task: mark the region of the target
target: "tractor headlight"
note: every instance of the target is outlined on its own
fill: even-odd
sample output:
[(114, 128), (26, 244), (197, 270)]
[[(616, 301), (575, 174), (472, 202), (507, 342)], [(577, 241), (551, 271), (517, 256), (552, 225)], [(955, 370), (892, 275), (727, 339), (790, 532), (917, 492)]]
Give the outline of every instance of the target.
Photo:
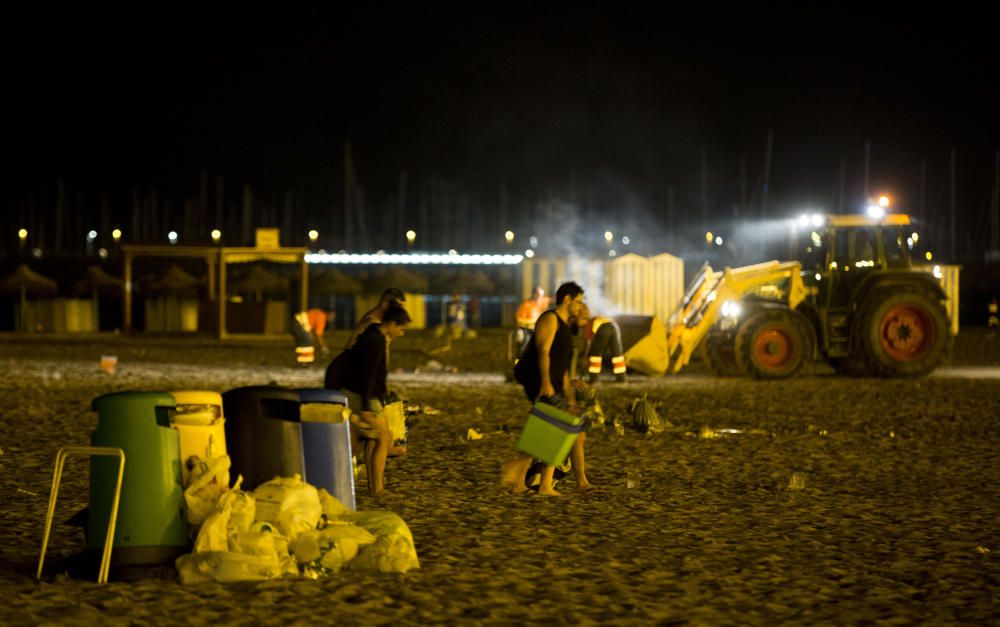
[(721, 310), (723, 317), (739, 318), (741, 312), (741, 304), (737, 301), (726, 301), (722, 306)]

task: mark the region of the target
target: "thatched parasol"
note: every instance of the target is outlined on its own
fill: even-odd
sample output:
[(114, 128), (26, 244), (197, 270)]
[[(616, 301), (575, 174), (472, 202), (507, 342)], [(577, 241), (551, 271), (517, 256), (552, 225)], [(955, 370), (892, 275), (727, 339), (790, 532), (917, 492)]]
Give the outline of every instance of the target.
[(151, 282), (148, 286), (151, 291), (177, 291), (200, 287), (202, 284), (202, 280), (188, 273), (175, 264), (171, 264), (163, 275), (159, 278)]
[(256, 295), (256, 299), (260, 303), (263, 294), (287, 294), (290, 284), (289, 279), (271, 271), (259, 265), (253, 265), (247, 273), (241, 277), (235, 279), (228, 284), (227, 291), (232, 292), (252, 293)]
[(20, 331), (26, 331), (25, 314), (28, 294), (43, 295), (55, 295), (59, 289), (56, 282), (30, 269), (25, 264), (21, 264), (0, 283), (0, 289), (9, 292), (18, 292), (20, 296)]
[(397, 288), (407, 293), (424, 294), (428, 292), (428, 282), (425, 277), (411, 270), (401, 267), (392, 267), (377, 272), (365, 283), (365, 291), (372, 294), (379, 294), (389, 288)]
[(363, 288), (361, 281), (336, 269), (318, 272), (316, 277), (309, 280), (310, 291), (320, 294), (357, 294), (361, 292)]
[(454, 294), (481, 295), (493, 293), (495, 286), (488, 276), (483, 271), (472, 271), (464, 269), (462, 270), (442, 270), (435, 275), (431, 282), (431, 292), (439, 294)]

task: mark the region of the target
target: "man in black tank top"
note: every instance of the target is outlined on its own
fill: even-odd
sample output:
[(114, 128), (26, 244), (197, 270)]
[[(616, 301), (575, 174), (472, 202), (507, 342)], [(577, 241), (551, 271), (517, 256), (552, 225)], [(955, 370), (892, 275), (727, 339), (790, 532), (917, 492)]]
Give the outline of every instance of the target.
[[(561, 285), (556, 293), (556, 308), (542, 314), (536, 322), (535, 332), (529, 345), (515, 367), (515, 378), (524, 388), (531, 403), (540, 400), (563, 408), (573, 413), (578, 412), (573, 386), (570, 381), (569, 370), (572, 357), (573, 345), (570, 325), (579, 315), (583, 306), (583, 289), (573, 282)], [(515, 493), (526, 492), (525, 476), (532, 464), (532, 456), (521, 452), (518, 458), (505, 463), (502, 468), (501, 483)], [(579, 488), (586, 491), (595, 489), (586, 479), (584, 449), (585, 433), (581, 433), (571, 450), (570, 458)], [(546, 466), (539, 487), (539, 494), (556, 496), (560, 495), (553, 487), (554, 466)]]

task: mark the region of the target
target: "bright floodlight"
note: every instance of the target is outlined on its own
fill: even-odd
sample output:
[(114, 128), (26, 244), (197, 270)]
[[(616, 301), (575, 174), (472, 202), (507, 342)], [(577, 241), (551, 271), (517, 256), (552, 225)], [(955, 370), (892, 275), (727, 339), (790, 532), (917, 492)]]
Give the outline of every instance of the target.
[(18, 234), (19, 239), (24, 240), (28, 237), (28, 233), (27, 229), (23, 228), (19, 229)]
[(884, 217), (885, 213), (884, 209), (880, 206), (876, 205), (868, 205), (867, 212), (868, 216), (874, 219), (880, 219)]
[(408, 242), (412, 243), (414, 242), (416, 238), (416, 234), (414, 230), (408, 230), (405, 235)]
[(178, 240), (178, 235), (176, 231), (170, 231), (168, 234), (168, 239), (171, 244), (175, 244)]
[(507, 230), (504, 235), (506, 241), (509, 243), (513, 242), (515, 235), (513, 231), (509, 230)]
[(221, 231), (218, 229), (213, 229), (211, 232), (211, 237), (213, 241), (214, 242), (218, 242), (221, 238)]
[(308, 232), (308, 237), (310, 241), (315, 243), (317, 241), (319, 234), (317, 230), (313, 229)]
[(824, 221), (824, 217), (820, 214), (813, 214), (810, 218), (811, 224), (815, 227), (819, 227), (823, 225)]
[(884, 196), (880, 196), (878, 202), (879, 206), (883, 207), (888, 207), (890, 203), (890, 200), (888, 196), (882, 195)]
[(95, 230), (90, 230), (88, 233), (87, 238), (89, 241), (93, 241), (97, 238), (98, 234)]
[(722, 245), (724, 241), (722, 237), (721, 236), (717, 236), (714, 241), (716, 245), (721, 246), (723, 246)]
[(121, 229), (115, 228), (112, 232), (112, 237), (115, 242), (117, 242), (121, 239), (122, 235), (122, 233)]
[(612, 240), (614, 236), (612, 232), (610, 231), (605, 231), (604, 236), (605, 240), (610, 243)]
[(809, 225), (810, 219), (808, 215), (804, 214), (803, 214), (799, 216), (798, 221), (799, 225), (804, 227)]

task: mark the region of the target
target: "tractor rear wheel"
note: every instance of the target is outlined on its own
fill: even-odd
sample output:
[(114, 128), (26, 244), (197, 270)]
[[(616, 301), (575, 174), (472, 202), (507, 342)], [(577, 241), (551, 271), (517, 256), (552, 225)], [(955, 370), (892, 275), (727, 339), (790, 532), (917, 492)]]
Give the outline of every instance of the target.
[(950, 353), (950, 345), (953, 340), (949, 330), (948, 318), (944, 308), (937, 299), (923, 291), (905, 289), (891, 293), (877, 293), (863, 305), (856, 330), (860, 335), (857, 339), (868, 370), (876, 376), (889, 377), (918, 377), (931, 373)]
[(787, 310), (774, 309), (761, 312), (744, 322), (736, 336), (736, 355), (737, 361), (744, 371), (759, 379), (778, 379), (793, 376), (798, 373), (809, 357), (807, 353), (809, 343), (805, 337), (802, 325), (794, 318), (795, 314)]

